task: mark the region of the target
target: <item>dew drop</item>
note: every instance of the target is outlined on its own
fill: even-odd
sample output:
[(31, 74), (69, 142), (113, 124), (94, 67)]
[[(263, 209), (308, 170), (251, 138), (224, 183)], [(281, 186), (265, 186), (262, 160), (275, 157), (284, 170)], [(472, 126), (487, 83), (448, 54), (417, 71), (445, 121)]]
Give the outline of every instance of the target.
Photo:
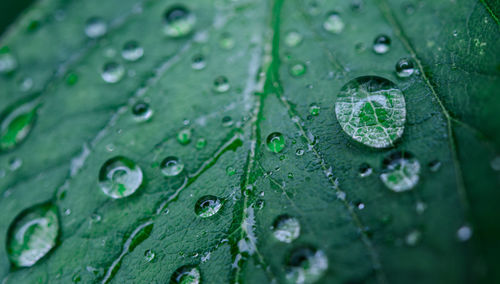
[(232, 36), (228, 33), (223, 33), (220, 39), (219, 44), (223, 49), (229, 50), (233, 48), (235, 44), (235, 42)]
[(207, 195), (202, 197), (196, 202), (195, 207), (195, 213), (200, 217), (205, 218), (210, 217), (214, 215), (221, 209), (222, 205), (223, 205), (221, 200), (217, 197), (212, 195)]
[(414, 230), (407, 234), (407, 235), (405, 239), (407, 245), (412, 246), (414, 246), (420, 241), (421, 237), (421, 232), (417, 230)]
[(195, 15), (188, 10), (185, 6), (181, 5), (174, 5), (167, 10), (164, 15), (164, 32), (167, 36), (176, 38), (185, 36), (189, 34), (193, 31), (196, 20)]
[(292, 76), (295, 77), (299, 77), (305, 74), (306, 70), (306, 68), (305, 64), (301, 63), (297, 63), (291, 66), (289, 71)]
[(107, 32), (108, 27), (107, 26), (106, 22), (101, 18), (97, 17), (91, 17), (86, 21), (85, 28), (85, 33), (88, 37), (93, 39), (98, 38), (104, 36)]
[(409, 77), (415, 73), (415, 71), (414, 64), (412, 60), (408, 58), (402, 58), (396, 63), (395, 67), (396, 73), (398, 77), (403, 78)]
[(125, 43), (122, 49), (121, 55), (125, 60), (133, 62), (139, 60), (144, 54), (144, 49), (140, 46), (138, 42), (134, 40), (132, 40)]
[[(20, 90), (25, 92), (30, 90), (33, 86), (33, 79), (28, 77), (27, 78), (23, 78), (23, 79), (19, 81), (19, 86)], [(1, 62), (1, 58), (0, 60)], [(0, 68), (1, 69), (1, 66)], [(0, 72), (1, 74), (1, 71)]]
[(117, 199), (126, 197), (134, 193), (141, 185), (143, 181), (143, 174), (141, 168), (133, 161), (128, 158), (121, 156), (116, 156), (106, 161), (101, 168), (99, 174), (99, 185), (104, 193), (112, 198)]
[(160, 165), (161, 170), (164, 175), (168, 177), (171, 177), (179, 175), (183, 170), (184, 169), (184, 165), (177, 157), (173, 156), (169, 156), (162, 161)]
[(12, 149), (26, 139), (32, 128), (36, 117), (36, 111), (39, 104), (37, 99), (26, 101), (22, 101), (14, 104), (6, 109), (0, 116), (0, 153)]
[(312, 104), (309, 109), (309, 113), (313, 116), (315, 116), (319, 115), (320, 111), (320, 107), (318, 105), (314, 104)]
[(232, 176), (236, 173), (236, 169), (232, 166), (228, 166), (226, 169), (226, 173), (228, 176)]
[(280, 153), (285, 147), (285, 141), (284, 137), (281, 133), (277, 132), (272, 132), (274, 133), (269, 134), (266, 140), (267, 144), (269, 150), (275, 153)]
[(228, 127), (232, 126), (234, 122), (233, 121), (231, 117), (229, 116), (224, 116), (222, 119), (222, 126), (227, 127)]
[(420, 168), (420, 164), (417, 159), (413, 157), (410, 153), (406, 152), (406, 153), (397, 152), (390, 155), (388, 158), (384, 159), (383, 166), (383, 172), (380, 177), (383, 183), (390, 189), (396, 192), (401, 192), (405, 191), (410, 190), (417, 184), (419, 180)]
[(467, 225), (462, 225), (457, 231), (457, 237), (459, 241), (463, 242), (467, 241), (472, 237), (473, 231), (471, 227)]
[(152, 250), (146, 250), (144, 254), (144, 257), (147, 262), (152, 262), (155, 258), (156, 255), (154, 251)]
[(199, 138), (196, 142), (196, 149), (200, 150), (204, 148), (206, 146), (207, 142), (205, 138)]
[(175, 270), (171, 277), (170, 282), (170, 284), (197, 284), (201, 283), (201, 274), (199, 268), (195, 266), (191, 265), (184, 265)]
[(289, 31), (285, 36), (285, 44), (290, 47), (294, 47), (299, 45), (302, 41), (303, 40), (303, 36), (299, 33), (296, 31)]
[(227, 77), (223, 76), (219, 76), (214, 80), (213, 85), (213, 90), (219, 93), (223, 93), (226, 92), (230, 89), (230, 85), (228, 80)]
[(192, 59), (191, 67), (195, 70), (201, 70), (205, 68), (206, 66), (206, 62), (204, 56), (201, 54), (197, 54), (193, 56)]
[(298, 156), (302, 156), (305, 152), (302, 148), (300, 148), (296, 150), (296, 155)]
[(327, 17), (324, 23), (323, 24), (323, 28), (327, 31), (334, 34), (338, 34), (342, 32), (345, 26), (344, 22), (340, 16), (337, 12), (332, 12), (328, 13)]
[(55, 246), (59, 231), (59, 223), (57, 211), (57, 207), (48, 203), (32, 207), (24, 211), (16, 217), (14, 221), (9, 227), (7, 239), (7, 253), (12, 264), (18, 267), (28, 267), (32, 266), (40, 259), (44, 256)]
[(298, 238), (300, 234), (300, 225), (299, 221), (295, 218), (287, 215), (281, 215), (276, 218), (273, 224), (273, 234), (276, 239), (281, 242), (290, 243), (294, 240)]
[(391, 42), (391, 40), (389, 36), (385, 35), (380, 35), (376, 37), (373, 44), (373, 49), (375, 53), (380, 54), (384, 54), (388, 52), (390, 48)]
[(101, 76), (104, 81), (108, 83), (116, 83), (122, 79), (125, 73), (125, 69), (124, 68), (121, 64), (114, 62), (109, 62), (104, 65), (102, 69)]
[(177, 141), (182, 145), (186, 145), (190, 143), (191, 142), (191, 138), (192, 134), (191, 135), (191, 130), (190, 128), (186, 128), (179, 131), (179, 133), (177, 135)]
[(307, 247), (301, 247), (293, 250), (287, 262), (286, 273), (286, 278), (288, 283), (294, 283), (298, 284), (313, 283), (317, 282), (325, 273), (328, 267), (328, 259), (323, 251)]
[(6, 46), (0, 48), (0, 74), (5, 74), (13, 72), (17, 67), (18, 65), (17, 59), (15, 58), (10, 49)]
[(137, 121), (145, 121), (149, 120), (152, 116), (153, 112), (149, 105), (143, 101), (138, 101), (133, 105), (132, 109), (132, 113)]
[(373, 171), (372, 167), (368, 164), (366, 163), (362, 163), (359, 169), (359, 174), (361, 178), (367, 177), (371, 175)]
[(376, 148), (384, 148), (393, 146), (395, 140), (402, 136), (406, 119), (406, 109), (405, 100), (402, 92), (395, 84), (388, 80), (377, 76), (363, 76), (352, 80), (343, 86), (337, 97), (335, 108), (336, 116), (342, 128), (351, 138), (368, 146)]

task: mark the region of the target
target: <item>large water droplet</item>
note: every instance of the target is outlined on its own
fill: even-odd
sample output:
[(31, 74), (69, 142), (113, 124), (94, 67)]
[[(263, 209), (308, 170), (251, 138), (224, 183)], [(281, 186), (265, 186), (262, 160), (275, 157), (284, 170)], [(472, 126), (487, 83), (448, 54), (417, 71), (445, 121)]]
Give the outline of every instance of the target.
[(223, 76), (218, 76), (214, 81), (213, 86), (215, 91), (219, 93), (223, 93), (228, 91), (230, 89), (230, 85), (228, 80), (227, 77)]
[(285, 44), (290, 47), (294, 47), (299, 45), (302, 41), (303, 40), (303, 36), (299, 33), (295, 31), (289, 31), (285, 36)]
[(396, 64), (395, 68), (397, 76), (401, 78), (405, 78), (410, 76), (415, 73), (415, 69), (414, 64), (412, 60), (408, 58), (401, 58)]
[(117, 156), (106, 161), (101, 168), (99, 174), (99, 183), (102, 191), (107, 195), (115, 199), (127, 197), (135, 192), (140, 186), (143, 180), (143, 174), (141, 169), (134, 161), (122, 156)]
[(202, 196), (196, 203), (195, 206), (195, 213), (199, 216), (203, 218), (211, 217), (212, 216), (216, 214), (221, 208), (223, 204), (221, 200), (217, 197), (212, 195)]
[(394, 141), (402, 136), (406, 119), (406, 109), (405, 100), (402, 92), (395, 84), (388, 80), (380, 77), (372, 76), (363, 76), (349, 81), (341, 90), (337, 97), (335, 109), (337, 118), (342, 128), (351, 138), (368, 146), (379, 148), (383, 148), (393, 146)]
[(124, 59), (128, 61), (136, 61), (140, 59), (143, 56), (144, 52), (143, 48), (141, 47), (137, 41), (132, 40), (127, 42), (126, 42), (123, 47), (121, 54)]
[(417, 184), (419, 180), (420, 168), (420, 164), (417, 159), (407, 152), (403, 153), (397, 152), (398, 153), (391, 154), (388, 158), (384, 159), (383, 168), (383, 172), (380, 177), (384, 184), (390, 189), (396, 192), (400, 192), (410, 190)]
[(299, 221), (295, 218), (287, 215), (282, 215), (277, 217), (273, 224), (273, 234), (276, 239), (282, 242), (289, 243), (298, 238), (300, 234), (300, 225)]
[(326, 20), (323, 24), (324, 29), (329, 32), (331, 33), (338, 34), (342, 32), (344, 28), (345, 24), (340, 16), (337, 12), (330, 12), (327, 16)]
[(85, 33), (88, 37), (93, 39), (96, 38), (100, 37), (106, 34), (107, 30), (107, 25), (105, 21), (101, 18), (97, 17), (92, 17), (87, 20), (85, 27)]
[(120, 64), (116, 62), (109, 62), (104, 65), (102, 69), (101, 76), (104, 81), (108, 83), (115, 83), (119, 81), (123, 78), (125, 71), (124, 67)]
[(29, 267), (33, 265), (50, 251), (55, 246), (59, 231), (59, 222), (57, 212), (57, 207), (49, 203), (38, 205), (21, 212), (9, 227), (7, 239), (7, 250), (10, 261), (16, 266), (21, 267)]
[(270, 134), (269, 134), (266, 140), (267, 144), (269, 150), (275, 153), (278, 153), (282, 151), (285, 147), (285, 141), (284, 137), (281, 133), (277, 132), (275, 132)]
[(13, 148), (26, 139), (32, 128), (36, 117), (36, 112), (38, 104), (38, 99), (34, 99), (27, 102), (23, 101), (14, 104), (6, 109), (0, 116), (0, 152), (12, 149)]
[(161, 170), (164, 175), (169, 177), (176, 176), (182, 172), (184, 168), (184, 164), (176, 157), (172, 156), (169, 156), (162, 161), (160, 166)]
[(185, 6), (181, 5), (174, 5), (167, 10), (164, 15), (164, 31), (167, 36), (174, 37), (180, 37), (185, 36), (191, 33), (193, 29), (196, 22), (196, 18), (194, 14), (189, 11)]
[(385, 35), (380, 35), (376, 37), (373, 44), (373, 49), (375, 53), (380, 54), (384, 54), (388, 52), (390, 48), (391, 40), (389, 36)]
[(303, 284), (309, 283), (308, 284), (317, 282), (325, 273), (328, 267), (328, 260), (324, 252), (313, 248), (304, 247), (293, 250), (289, 258), (286, 269), (286, 278), (288, 283)]
[(201, 274), (199, 268), (195, 266), (191, 265), (184, 265), (175, 270), (171, 277), (170, 282), (172, 284), (197, 284), (201, 283)]
[(0, 48), (0, 74), (4, 74), (9, 73), (13, 71), (17, 68), (18, 64), (16, 59), (8, 47), (4, 46), (5, 47)]

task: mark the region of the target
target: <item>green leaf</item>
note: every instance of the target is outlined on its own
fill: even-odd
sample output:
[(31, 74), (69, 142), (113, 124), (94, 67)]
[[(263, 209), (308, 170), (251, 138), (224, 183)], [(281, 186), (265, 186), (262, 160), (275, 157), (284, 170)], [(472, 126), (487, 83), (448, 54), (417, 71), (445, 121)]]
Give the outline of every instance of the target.
[[(3, 214), (0, 228), (0, 276), (4, 283), (197, 283), (261, 283), (494, 283), (499, 280), (498, 262), (500, 231), (498, 207), (500, 200), (500, 98), (496, 95), (500, 86), (500, 26), (498, 1), (437, 1), (227, 0), (160, 1), (154, 0), (67, 1), (51, 0), (35, 2), (0, 39), (0, 205)], [(23, 242), (22, 251), (42, 253), (28, 269), (11, 257), (20, 251), (11, 241), (18, 227), (36, 217), (28, 211), (50, 217), (53, 226), (35, 226), (29, 235), (54, 246), (51, 251)], [(383, 79), (382, 88), (372, 83), (348, 85), (366, 76)], [(337, 107), (350, 99), (352, 104), (345, 108)], [(360, 93), (346, 92), (361, 87)], [(348, 114), (346, 122), (338, 115)]]

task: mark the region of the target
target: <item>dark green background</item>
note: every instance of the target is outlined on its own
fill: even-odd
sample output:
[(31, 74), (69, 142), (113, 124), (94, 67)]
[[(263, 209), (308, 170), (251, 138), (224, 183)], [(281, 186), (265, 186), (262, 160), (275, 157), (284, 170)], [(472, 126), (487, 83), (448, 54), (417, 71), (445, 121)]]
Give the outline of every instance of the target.
[(10, 23), (12, 23), (20, 14), (20, 13), (32, 3), (35, 1), (33, 0), (0, 0), (0, 35), (2, 35), (8, 27)]

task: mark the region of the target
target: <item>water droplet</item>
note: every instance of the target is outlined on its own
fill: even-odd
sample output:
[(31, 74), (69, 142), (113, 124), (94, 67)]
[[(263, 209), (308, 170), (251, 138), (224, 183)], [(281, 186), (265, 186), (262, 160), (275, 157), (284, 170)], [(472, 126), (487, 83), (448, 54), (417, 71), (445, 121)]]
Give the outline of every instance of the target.
[(7, 252), (10, 260), (16, 267), (29, 267), (33, 265), (50, 251), (55, 246), (59, 231), (59, 222), (57, 212), (57, 207), (48, 203), (32, 207), (24, 211), (16, 217), (14, 221), (9, 227), (7, 239)]
[[(19, 86), (20, 90), (25, 92), (30, 90), (33, 86), (33, 79), (28, 77), (27, 78), (23, 78), (23, 79), (19, 81)], [(1, 62), (1, 58), (0, 60)], [(1, 69), (1, 66), (0, 68)], [(1, 71), (0, 72), (1, 74)]]
[(207, 143), (206, 139), (202, 138), (199, 138), (196, 142), (196, 149), (200, 150), (204, 148), (205, 147)]
[(26, 139), (32, 128), (36, 117), (36, 111), (39, 104), (37, 99), (29, 101), (22, 101), (14, 104), (6, 109), (0, 116), (0, 152), (12, 149)]
[(282, 242), (289, 243), (298, 238), (300, 234), (300, 225), (299, 221), (295, 218), (287, 215), (281, 215), (276, 218), (273, 224), (273, 234), (276, 239)]
[(467, 225), (462, 225), (457, 231), (457, 237), (459, 241), (463, 242), (467, 241), (472, 237), (473, 231), (471, 227)]
[(134, 193), (141, 185), (143, 181), (143, 174), (141, 169), (134, 161), (122, 156), (116, 156), (106, 161), (101, 168), (99, 174), (99, 184), (103, 192), (107, 195), (115, 199), (124, 198)]
[(292, 76), (297, 77), (304, 75), (306, 71), (306, 67), (305, 64), (301, 63), (297, 63), (291, 66), (289, 71)]
[(132, 113), (137, 121), (144, 121), (148, 120), (152, 117), (153, 113), (153, 112), (149, 105), (143, 101), (138, 101), (133, 105), (132, 109)]
[(197, 70), (201, 70), (205, 68), (206, 66), (206, 62), (204, 56), (201, 54), (197, 54), (192, 57), (192, 61), (191, 65), (193, 69)]
[(234, 122), (233, 121), (231, 117), (229, 116), (224, 116), (222, 119), (222, 126), (227, 127), (228, 127), (232, 126)]
[(357, 207), (359, 210), (363, 210), (365, 208), (365, 204), (361, 202), (357, 204)]
[(316, 116), (319, 115), (320, 111), (320, 107), (318, 105), (314, 104), (312, 104), (309, 109), (309, 111), (312, 116)]
[(162, 161), (160, 166), (163, 174), (168, 177), (176, 176), (180, 174), (183, 170), (184, 169), (184, 165), (178, 158), (173, 156), (169, 156)]
[(205, 218), (210, 217), (214, 215), (221, 209), (222, 205), (223, 205), (221, 200), (217, 197), (212, 195), (207, 195), (202, 197), (196, 202), (195, 207), (195, 213), (200, 217)]
[(495, 157), (495, 158), (491, 160), (490, 164), (491, 168), (495, 171), (500, 171), (500, 156), (499, 156)]
[(182, 145), (186, 145), (190, 143), (191, 139), (191, 130), (190, 128), (186, 128), (184, 129), (183, 129), (177, 134), (177, 138), (178, 142)]
[(317, 250), (313, 248), (304, 247), (293, 250), (288, 260), (286, 270), (286, 278), (288, 283), (315, 283), (324, 275), (328, 267), (328, 260), (325, 254), (322, 250)]
[(226, 169), (226, 173), (228, 176), (232, 176), (233, 175), (236, 173), (236, 169), (234, 167), (230, 166), (229, 165)]
[(380, 176), (383, 183), (390, 189), (396, 192), (400, 192), (409, 190), (413, 188), (419, 181), (420, 168), (420, 163), (410, 153), (406, 152), (405, 153), (397, 152), (398, 153), (391, 154), (388, 158), (384, 159), (383, 166), (383, 172)]
[(184, 265), (175, 270), (171, 277), (170, 282), (172, 284), (200, 284), (201, 282), (201, 274), (198, 267), (197, 267), (193, 265)]
[(405, 239), (407, 245), (411, 246), (415, 246), (420, 240), (421, 236), (421, 232), (417, 230), (414, 230), (407, 234), (407, 235)]
[(406, 119), (406, 109), (405, 100), (402, 92), (395, 84), (388, 80), (380, 77), (372, 76), (363, 76), (349, 81), (341, 90), (337, 97), (337, 101), (335, 107), (336, 116), (342, 128), (351, 138), (368, 146), (378, 148), (384, 148), (393, 146), (394, 141), (402, 136)]
[(359, 174), (361, 178), (367, 177), (371, 175), (373, 171), (372, 167), (368, 164), (366, 163), (362, 163), (359, 169)]
[(128, 61), (136, 61), (140, 59), (143, 56), (144, 52), (143, 48), (141, 47), (137, 41), (133, 40), (126, 42), (123, 47), (122, 50), (121, 54), (124, 59)]
[(87, 20), (85, 27), (85, 33), (88, 37), (93, 39), (98, 38), (104, 36), (107, 32), (107, 25), (105, 21), (101, 18), (97, 17), (92, 17)]
[(299, 33), (296, 31), (289, 31), (285, 36), (285, 44), (290, 47), (294, 47), (299, 45), (302, 41), (303, 40), (303, 36)]
[(108, 83), (115, 83), (121, 80), (122, 79), (124, 74), (125, 74), (125, 70), (123, 66), (121, 64), (114, 62), (109, 62), (104, 65), (102, 69), (101, 76), (104, 81)]
[(300, 148), (296, 150), (296, 155), (298, 156), (302, 156), (305, 152), (302, 148)]
[(152, 250), (146, 250), (144, 254), (145, 260), (148, 262), (152, 262), (155, 258), (156, 255), (154, 251)]
[(189, 34), (193, 31), (194, 26), (196, 22), (196, 18), (194, 14), (189, 11), (185, 6), (181, 5), (174, 5), (167, 10), (164, 15), (164, 32), (167, 36), (174, 37), (180, 37), (185, 36)]
[(266, 140), (269, 150), (275, 153), (278, 153), (282, 151), (285, 147), (285, 141), (284, 137), (281, 133), (277, 132), (272, 132), (274, 133), (269, 134)]
[(15, 58), (10, 49), (6, 46), (5, 46), (1, 48), (0, 49), (0, 74), (4, 74), (13, 72), (17, 67), (18, 65), (17, 59)]
[(235, 42), (232, 36), (228, 33), (223, 33), (221, 36), (219, 43), (220, 47), (224, 49), (229, 50), (233, 48), (235, 44)]
[(67, 74), (66, 79), (66, 84), (70, 86), (72, 86), (76, 84), (78, 80), (78, 75), (75, 73), (71, 72)]
[(228, 80), (227, 77), (223, 76), (218, 76), (214, 81), (213, 86), (215, 91), (219, 93), (223, 93), (228, 91), (230, 89), (230, 85)]
[(428, 166), (429, 166), (429, 169), (433, 172), (437, 172), (441, 167), (441, 162), (437, 160), (433, 160), (435, 161), (431, 161)]
[(380, 35), (376, 37), (373, 44), (373, 49), (375, 53), (380, 54), (384, 54), (388, 52), (390, 48), (391, 40), (389, 36), (385, 35)]
[(396, 64), (395, 68), (397, 76), (401, 78), (405, 78), (410, 76), (415, 73), (415, 71), (414, 64), (412, 60), (408, 58), (401, 58)]
[(324, 23), (323, 24), (323, 28), (327, 31), (334, 34), (338, 34), (342, 32), (345, 26), (344, 22), (340, 16), (337, 12), (332, 12), (328, 13), (327, 17)]

